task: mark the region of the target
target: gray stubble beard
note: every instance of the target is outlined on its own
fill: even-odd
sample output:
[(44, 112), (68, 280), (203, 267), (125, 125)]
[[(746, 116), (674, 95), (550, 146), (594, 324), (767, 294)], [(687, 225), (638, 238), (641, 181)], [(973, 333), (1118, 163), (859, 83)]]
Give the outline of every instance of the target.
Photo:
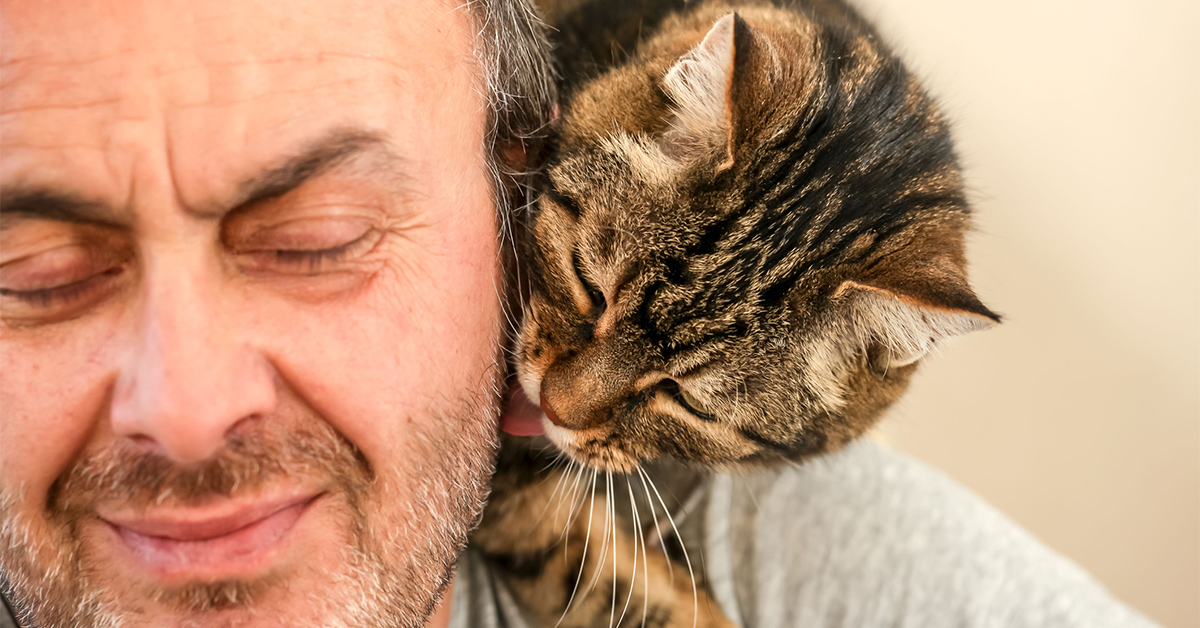
[[(343, 563), (330, 575), (328, 592), (302, 602), (312, 605), (312, 626), (421, 628), (444, 592), (467, 537), (482, 510), (494, 461), (501, 369), (492, 368), (482, 390), (463, 399), (451, 416), (427, 414), (414, 430), (406, 453), (409, 475), (391, 475), (367, 468), (356, 447), (318, 418), (317, 436), (305, 431), (300, 442), (258, 444), (260, 449), (274, 455), (280, 473), (314, 467), (313, 460), (297, 458), (297, 452), (322, 451), (321, 461), (346, 490), (346, 506), (350, 512), (352, 542), (345, 546)], [(6, 597), (14, 602), (20, 621), (46, 628), (122, 628), (133, 625), (118, 588), (107, 583), (103, 571), (90, 563), (76, 530), (79, 518), (91, 513), (86, 506), (112, 487), (149, 503), (171, 486), (160, 481), (154, 493), (141, 492), (139, 479), (121, 471), (139, 467), (110, 460), (79, 461), (55, 482), (62, 488), (57, 511), (45, 513), (47, 535), (38, 535), (37, 527), (18, 512), (19, 497), (0, 490), (0, 585)], [(204, 625), (220, 616), (234, 618), (229, 612), (254, 612), (254, 598), (270, 589), (271, 582), (225, 582), (157, 592), (153, 597), (180, 610), (181, 626)], [(392, 522), (372, 521), (364, 500), (384, 505), (395, 491), (392, 484), (404, 481), (408, 489), (407, 509)], [(204, 494), (204, 486), (188, 485), (192, 495)], [(226, 467), (227, 478), (247, 471)], [(351, 458), (359, 468), (347, 473), (345, 466)], [(121, 455), (110, 450), (99, 457)], [(232, 464), (251, 464), (241, 459)]]

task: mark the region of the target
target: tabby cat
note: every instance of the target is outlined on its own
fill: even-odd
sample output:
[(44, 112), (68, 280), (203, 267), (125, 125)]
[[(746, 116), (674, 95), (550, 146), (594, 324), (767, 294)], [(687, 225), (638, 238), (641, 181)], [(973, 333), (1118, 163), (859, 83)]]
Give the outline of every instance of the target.
[(544, 192), (530, 217), (523, 258), (530, 293), (517, 348), (517, 371), (524, 394), (542, 406), (545, 436), (578, 467), (544, 471), (546, 453), (512, 438), (505, 442), (493, 498), (474, 541), (499, 568), (533, 620), (548, 626), (732, 626), (712, 601), (663, 551), (664, 541), (636, 527), (619, 527), (612, 516), (613, 473), (630, 474), (654, 506), (640, 466), (662, 456), (711, 469), (735, 469), (797, 461), (839, 448), (866, 431), (906, 388), (917, 365), (938, 341), (998, 322), (967, 285), (963, 239), (970, 213), (946, 123), (928, 96), (863, 19), (839, 0), (683, 3), (600, 0), (546, 6), (558, 35), (565, 96)]

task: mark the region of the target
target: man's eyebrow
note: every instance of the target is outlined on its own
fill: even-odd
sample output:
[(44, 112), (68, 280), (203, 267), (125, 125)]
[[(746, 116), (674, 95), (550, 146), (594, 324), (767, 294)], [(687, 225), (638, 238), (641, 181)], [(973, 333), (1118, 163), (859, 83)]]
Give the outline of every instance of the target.
[(99, 225), (112, 227), (119, 223), (116, 212), (106, 204), (90, 200), (68, 193), (46, 188), (30, 188), (19, 186), (0, 191), (0, 231), (10, 228), (22, 220), (31, 219), (49, 220), (70, 223)]
[[(241, 183), (232, 201), (223, 207), (196, 212), (203, 215), (218, 217), (249, 208), (257, 203), (286, 194), (309, 180), (354, 157), (369, 151), (381, 152), (387, 162), (398, 162), (385, 137), (378, 133), (352, 128), (338, 129), (311, 143), (296, 155), (258, 175)], [(88, 224), (115, 227), (122, 223), (118, 212), (107, 204), (51, 188), (17, 186), (0, 191), (0, 232), (28, 218), (79, 224)]]
[(284, 195), (311, 179), (339, 165), (356, 156), (369, 151), (382, 151), (388, 162), (396, 158), (389, 149), (387, 140), (380, 134), (357, 129), (339, 129), (312, 143), (299, 154), (257, 176), (242, 183), (231, 209), (235, 212), (266, 200)]

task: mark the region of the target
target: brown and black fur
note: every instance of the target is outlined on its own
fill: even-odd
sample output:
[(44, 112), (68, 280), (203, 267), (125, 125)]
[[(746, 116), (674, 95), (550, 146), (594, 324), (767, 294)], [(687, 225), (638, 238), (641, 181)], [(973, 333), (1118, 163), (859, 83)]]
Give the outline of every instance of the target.
[[(967, 283), (963, 239), (970, 213), (947, 125), (934, 104), (867, 23), (842, 2), (645, 2), (604, 0), (550, 3), (551, 24), (559, 29), (566, 100), (544, 195), (529, 221), (524, 260), (532, 292), (518, 343), (518, 374), (524, 390), (547, 411), (547, 437), (573, 461), (608, 472), (631, 473), (645, 462), (667, 456), (715, 470), (797, 461), (838, 449), (867, 430), (904, 391), (920, 359), (941, 339), (990, 325), (999, 318), (977, 299)], [(557, 479), (553, 473), (510, 489), (502, 475), (481, 532), (493, 557), (530, 556), (529, 539), (550, 542), (563, 528), (507, 534), (497, 522), (527, 495), (549, 494)], [(566, 605), (538, 585), (564, 576), (526, 570), (522, 598), (535, 617), (554, 625)], [(609, 625), (608, 603), (601, 614), (572, 608), (562, 625)], [(656, 600), (685, 594), (692, 609), (691, 589), (655, 582), (665, 590)], [(662, 626), (691, 626), (693, 617), (675, 611)], [(556, 561), (578, 571), (582, 556)], [(531, 555), (550, 556), (553, 545), (539, 545)]]

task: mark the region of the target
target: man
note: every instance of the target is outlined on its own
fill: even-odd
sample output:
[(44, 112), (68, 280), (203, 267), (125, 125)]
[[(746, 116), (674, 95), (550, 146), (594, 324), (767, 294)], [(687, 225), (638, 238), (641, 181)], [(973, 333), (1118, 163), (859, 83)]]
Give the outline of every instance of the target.
[[(516, 93), (528, 102), (510, 106), (484, 94), (512, 94), (494, 78), (503, 72), (476, 37), (495, 33), (496, 21), (526, 19), (514, 6), (465, 8), (454, 2), (131, 2), (3, 3), (0, 334), (0, 562), (5, 594), (23, 621), (49, 626), (131, 625), (420, 626), (437, 603), (485, 492), (495, 435), (503, 330), (500, 231), (489, 142), (495, 138), (520, 156), (510, 137), (549, 108), (548, 93)], [(549, 81), (544, 52), (525, 63), (535, 89)]]
[[(466, 5), (436, 0), (252, 3), (218, 0), (34, 3), (5, 0), (0, 17), (0, 413), (0, 586), (21, 622), (41, 626), (523, 626), (497, 575), (470, 552), (454, 568), (468, 528), (481, 509), (495, 438), (503, 337), (501, 207), (522, 182), (501, 173), (520, 172), (551, 109), (545, 49), (522, 6), (500, 1)], [(746, 625), (1123, 625), (1138, 621), (1087, 579), (970, 497), (912, 463), (866, 444), (813, 465), (740, 479), (722, 476), (676, 495), (689, 500), (681, 531), (727, 615)]]

